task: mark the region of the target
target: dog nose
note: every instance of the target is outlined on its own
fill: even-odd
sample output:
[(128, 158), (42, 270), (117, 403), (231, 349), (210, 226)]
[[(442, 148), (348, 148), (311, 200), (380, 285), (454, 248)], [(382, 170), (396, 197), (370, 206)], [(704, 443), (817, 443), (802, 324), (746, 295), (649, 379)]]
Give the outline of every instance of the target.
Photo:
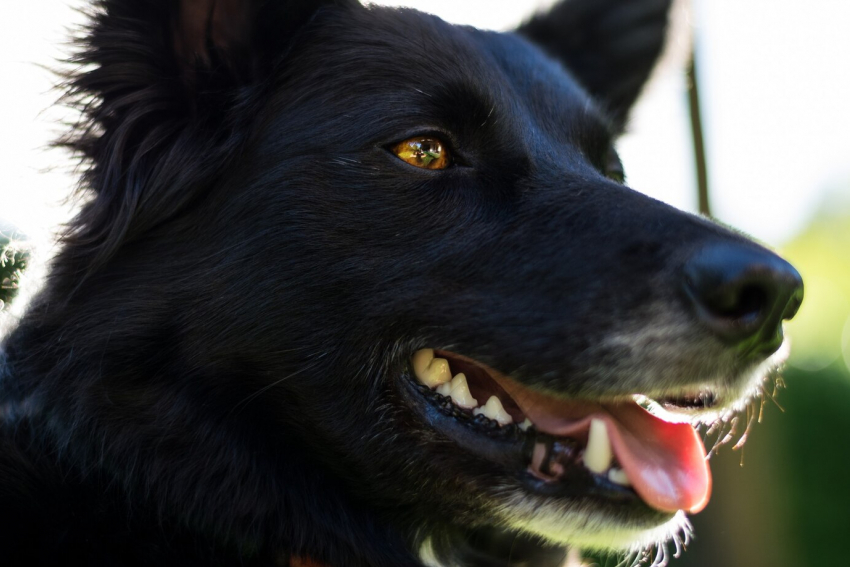
[(783, 340), (782, 321), (793, 318), (803, 300), (803, 281), (797, 270), (782, 258), (766, 250), (747, 244), (713, 244), (700, 250), (686, 262), (684, 272), (686, 293), (695, 306), (699, 318), (722, 340), (740, 347), (744, 352), (771, 353), (778, 349)]

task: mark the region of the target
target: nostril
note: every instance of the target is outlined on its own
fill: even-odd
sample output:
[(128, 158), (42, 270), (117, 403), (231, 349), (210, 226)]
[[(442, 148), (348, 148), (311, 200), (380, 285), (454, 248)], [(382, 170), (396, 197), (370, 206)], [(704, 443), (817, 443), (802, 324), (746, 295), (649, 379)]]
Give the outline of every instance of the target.
[(768, 292), (762, 287), (756, 284), (749, 283), (741, 286), (734, 286), (728, 294), (729, 299), (721, 304), (713, 306), (716, 314), (720, 317), (731, 319), (756, 319), (763, 313), (768, 300)]
[(686, 279), (690, 297), (696, 305), (699, 318), (718, 334), (727, 339), (738, 340), (749, 336), (756, 332), (769, 312), (772, 293), (768, 286), (741, 274), (719, 270), (723, 266), (699, 266), (704, 270), (700, 273), (691, 275)]
[(793, 318), (802, 300), (802, 281), (797, 271), (789, 264), (771, 252), (753, 245), (724, 243), (703, 248), (685, 263), (684, 271), (686, 292), (696, 309), (697, 317), (720, 338), (730, 343), (743, 344), (762, 352), (775, 350), (782, 342), (782, 320)]
[(765, 310), (768, 300), (768, 293), (761, 287), (757, 285), (751, 284), (743, 287), (741, 290), (738, 302), (736, 308), (728, 312), (726, 315), (734, 318), (756, 317)]

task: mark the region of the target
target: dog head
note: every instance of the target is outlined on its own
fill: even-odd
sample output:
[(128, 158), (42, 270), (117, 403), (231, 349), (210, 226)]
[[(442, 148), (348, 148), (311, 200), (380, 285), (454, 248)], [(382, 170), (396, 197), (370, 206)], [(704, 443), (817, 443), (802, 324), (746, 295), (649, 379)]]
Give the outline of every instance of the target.
[(692, 421), (714, 419), (756, 393), (782, 342), (781, 320), (792, 317), (803, 295), (798, 273), (782, 260), (743, 236), (627, 189), (614, 143), (662, 47), (669, 1), (567, 1), (509, 34), (455, 26), (416, 11), (367, 7), (345, 0), (257, 2), (249, 0), (100, 0), (70, 85), (70, 98), (81, 105), (85, 119), (66, 142), (90, 163), (84, 183), (92, 196), (70, 228), (47, 291), (30, 316), (58, 334), (76, 362), (55, 375), (54, 387), (76, 399), (74, 407), (57, 408), (54, 422), (93, 444), (86, 455), (108, 450), (115, 474), (157, 496), (166, 514), (336, 564), (391, 564), (409, 550), (434, 564), (510, 565), (511, 544), (538, 565), (561, 561), (565, 545), (626, 549), (677, 536), (685, 511), (698, 511), (709, 498), (710, 478)]

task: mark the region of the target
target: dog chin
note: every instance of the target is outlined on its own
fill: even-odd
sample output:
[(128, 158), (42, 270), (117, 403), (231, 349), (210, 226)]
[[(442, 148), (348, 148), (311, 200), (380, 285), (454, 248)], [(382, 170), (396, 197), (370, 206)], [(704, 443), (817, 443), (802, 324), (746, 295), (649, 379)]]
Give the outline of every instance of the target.
[(629, 521), (590, 507), (578, 507), (552, 502), (547, 499), (524, 493), (515, 493), (508, 496), (506, 503), (499, 507), (497, 514), (510, 529), (534, 535), (551, 544), (598, 551), (625, 552), (640, 552), (673, 542), (678, 548), (691, 538), (692, 528), (684, 512), (677, 512), (659, 524)]
[[(507, 492), (505, 501), (495, 509), (494, 517), (506, 531), (528, 535), (540, 540), (541, 545), (601, 552), (619, 556), (621, 560), (618, 565), (658, 566), (667, 564), (670, 554), (677, 558), (691, 541), (693, 529), (684, 512), (679, 511), (656, 524), (619, 519), (592, 507), (579, 508), (555, 502), (519, 491)], [(450, 560), (440, 559), (435, 551), (432, 539), (428, 538), (420, 546), (419, 557), (425, 567), (456, 567)]]

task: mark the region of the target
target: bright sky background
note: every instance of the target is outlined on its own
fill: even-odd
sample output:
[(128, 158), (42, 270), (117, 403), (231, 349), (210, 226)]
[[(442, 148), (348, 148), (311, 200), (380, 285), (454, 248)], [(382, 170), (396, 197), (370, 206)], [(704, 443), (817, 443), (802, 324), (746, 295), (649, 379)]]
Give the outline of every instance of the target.
[[(713, 203), (718, 218), (776, 246), (794, 236), (820, 208), (850, 203), (850, 0), (694, 0), (696, 6), (676, 12), (681, 29), (696, 28)], [(40, 150), (58, 129), (56, 121), (64, 115), (50, 108), (56, 94), (49, 89), (54, 78), (36, 64), (47, 64), (60, 55), (66, 27), (81, 19), (70, 7), (80, 5), (79, 0), (32, 0), (4, 3), (0, 29), (0, 125), (0, 217), (39, 239), (69, 215), (66, 207), (56, 206), (74, 183), (62, 154)], [(687, 44), (687, 31), (673, 39), (672, 51), (634, 113), (629, 134), (619, 144), (631, 186), (682, 208), (693, 209), (696, 200), (682, 67)], [(430, 0), (426, 3), (393, 0), (381, 3), (412, 6), (438, 14), (449, 21), (507, 30), (547, 0)]]

